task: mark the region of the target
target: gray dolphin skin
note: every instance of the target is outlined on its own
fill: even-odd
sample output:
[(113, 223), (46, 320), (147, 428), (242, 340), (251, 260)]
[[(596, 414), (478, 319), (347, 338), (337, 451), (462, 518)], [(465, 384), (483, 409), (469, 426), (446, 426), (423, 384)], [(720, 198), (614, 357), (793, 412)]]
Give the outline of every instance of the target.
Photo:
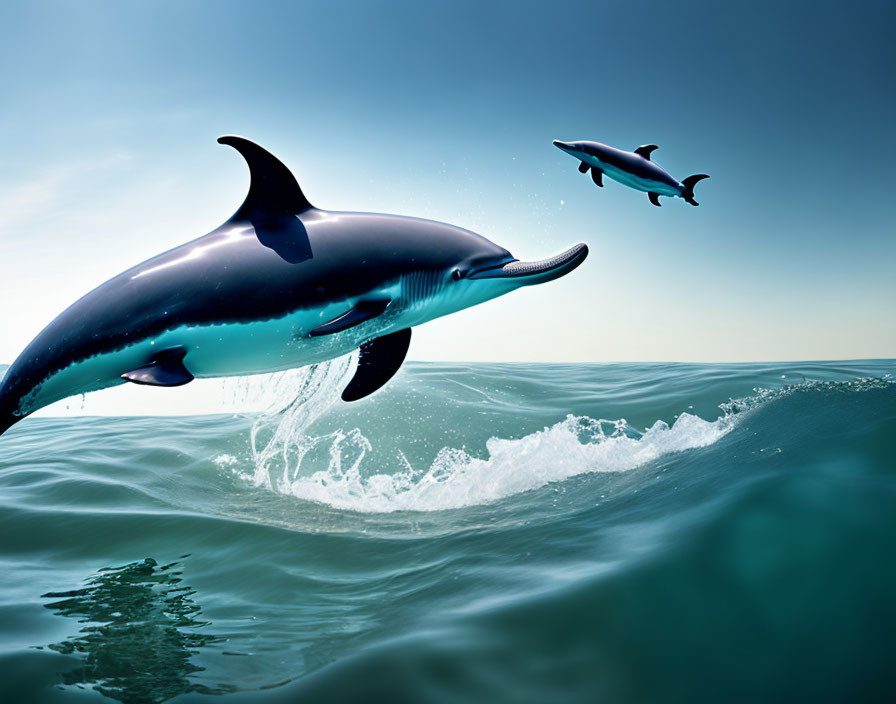
[(693, 206), (699, 205), (694, 198), (693, 187), (699, 181), (710, 177), (705, 174), (697, 174), (690, 176), (679, 182), (650, 159), (651, 153), (659, 147), (655, 145), (642, 145), (630, 153), (601, 143), (590, 141), (565, 142), (554, 139), (553, 144), (566, 153), (581, 161), (579, 171), (586, 174), (590, 169), (592, 178), (597, 186), (603, 187), (602, 174), (620, 183), (640, 191), (647, 192), (651, 204), (660, 207), (659, 196), (680, 197)]
[(238, 136), (223, 136), (217, 141), (235, 148), (248, 163), (252, 183), (244, 203), (228, 221), (210, 233), (123, 272), (78, 300), (48, 325), (15, 360), (0, 383), (0, 434), (33, 411), (67, 397), (126, 383), (176, 387), (197, 378), (245, 375), (278, 371), (332, 359), (360, 348), (358, 368), (341, 396), (346, 401), (361, 399), (384, 385), (401, 366), (409, 346), (412, 327), (505, 294), (520, 287), (550, 281), (571, 272), (587, 257), (587, 247), (581, 243), (552, 258), (522, 263), (503, 248), (470, 231), (439, 222), (393, 215), (326, 211), (312, 206), (287, 167), (257, 144)]

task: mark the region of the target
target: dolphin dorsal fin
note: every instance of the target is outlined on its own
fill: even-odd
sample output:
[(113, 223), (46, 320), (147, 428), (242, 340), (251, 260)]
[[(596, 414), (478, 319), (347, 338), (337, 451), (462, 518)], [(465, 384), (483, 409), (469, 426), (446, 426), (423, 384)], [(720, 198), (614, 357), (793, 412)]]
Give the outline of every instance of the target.
[(260, 146), (245, 138), (233, 135), (226, 135), (218, 138), (218, 143), (232, 146), (245, 158), (250, 171), (250, 188), (245, 200), (230, 220), (255, 220), (261, 217), (297, 214), (313, 207), (304, 195), (294, 176), (282, 162)]
[(647, 144), (649, 145), (643, 145), (634, 150), (634, 153), (650, 161), (650, 156), (652, 151), (658, 149), (658, 145)]

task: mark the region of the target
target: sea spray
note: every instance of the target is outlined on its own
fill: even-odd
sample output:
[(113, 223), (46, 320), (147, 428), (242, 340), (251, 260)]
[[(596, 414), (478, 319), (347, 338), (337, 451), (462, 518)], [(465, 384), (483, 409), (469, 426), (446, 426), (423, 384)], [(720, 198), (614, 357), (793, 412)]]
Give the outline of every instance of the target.
[(568, 414), (564, 419), (517, 439), (493, 437), (486, 442), (487, 457), (480, 458), (461, 448), (443, 447), (427, 467), (414, 467), (400, 450), (395, 453), (392, 472), (371, 470), (363, 465), (373, 443), (357, 428), (340, 428), (318, 435), (310, 431), (313, 423), (329, 414), (354, 367), (355, 361), (351, 356), (272, 377), (269, 409), (256, 419), (250, 432), (252, 464), (247, 472), (230, 456), (216, 458), (218, 466), (227, 466), (247, 481), (272, 491), (339, 509), (368, 513), (387, 513), (397, 511), (439, 511), (486, 504), (585, 473), (629, 471), (666, 455), (712, 444), (731, 429), (734, 417), (733, 408), (712, 422), (688, 413), (682, 413), (671, 426), (661, 419), (641, 433), (623, 419), (609, 420)]
[[(354, 359), (347, 357), (276, 376), (269, 381), (269, 409), (257, 418), (251, 429), (251, 464), (249, 468), (231, 456), (220, 456), (215, 460), (249, 482), (274, 492), (338, 509), (370, 514), (404, 511), (429, 512), (484, 505), (583, 474), (603, 472), (625, 472), (654, 463), (670, 455), (711, 445), (731, 431), (743, 415), (776, 399), (807, 392), (857, 392), (890, 387), (893, 379), (861, 377), (847, 382), (806, 381), (777, 388), (753, 387), (753, 395), (732, 399), (719, 405), (722, 412), (713, 422), (687, 412), (680, 413), (671, 424), (659, 419), (640, 432), (624, 419), (609, 420), (571, 414), (544, 428), (515, 438), (492, 437), (485, 442), (485, 457), (463, 448), (443, 446), (427, 464), (415, 466), (398, 448), (387, 467), (364, 461), (381, 439), (371, 440), (358, 428), (337, 428), (322, 434), (311, 433), (311, 425), (330, 414), (354, 367)], [(410, 438), (398, 438), (398, 446)]]
[[(353, 354), (331, 361), (277, 374), (269, 379), (270, 398), (268, 408), (255, 419), (250, 432), (251, 449), (254, 469), (251, 479), (257, 485), (280, 490), (296, 478), (305, 456), (328, 437), (314, 437), (308, 433), (309, 426), (339, 400), (340, 394), (356, 365), (356, 355)], [(334, 438), (331, 449), (338, 454), (339, 444)], [(281, 477), (278, 483), (272, 479), (277, 473)], [(338, 465), (338, 457), (333, 461)]]
[[(659, 420), (642, 435), (629, 428), (624, 421), (608, 421), (570, 415), (556, 424), (518, 439), (491, 438), (486, 444), (488, 458), (480, 459), (459, 448), (443, 448), (427, 469), (415, 469), (405, 459), (394, 474), (379, 473), (365, 478), (362, 473), (363, 453), (346, 469), (334, 459), (330, 466), (309, 476), (299, 476), (277, 487), (279, 491), (337, 508), (372, 513), (386, 513), (396, 511), (437, 511), (485, 504), (581, 474), (593, 472), (623, 472), (642, 466), (666, 454), (710, 445), (727, 433), (732, 421), (727, 416), (711, 422), (689, 414), (682, 414), (672, 427)], [(334, 448), (346, 441), (345, 435), (333, 437)]]

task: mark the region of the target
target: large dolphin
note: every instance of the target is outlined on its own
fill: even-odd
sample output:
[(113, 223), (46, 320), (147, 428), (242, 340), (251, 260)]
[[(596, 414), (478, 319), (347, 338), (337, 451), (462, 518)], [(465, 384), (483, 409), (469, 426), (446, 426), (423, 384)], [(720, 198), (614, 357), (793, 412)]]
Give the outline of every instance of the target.
[(591, 170), (592, 179), (597, 186), (603, 187), (602, 175), (604, 174), (622, 184), (647, 193), (650, 201), (655, 206), (660, 207), (658, 196), (680, 197), (693, 206), (699, 205), (694, 198), (694, 185), (701, 180), (710, 177), (705, 174), (697, 174), (690, 176), (679, 182), (649, 158), (652, 152), (658, 148), (656, 145), (642, 145), (630, 153), (601, 143), (591, 141), (563, 142), (555, 139), (552, 143), (563, 151), (580, 160), (579, 171), (585, 173)]
[(587, 247), (581, 243), (554, 257), (534, 262), (520, 262), (503, 248), (470, 231), (442, 223), (393, 215), (327, 211), (311, 206), (288, 168), (259, 145), (238, 136), (223, 136), (217, 142), (235, 147), (248, 163), (252, 183), (244, 203), (228, 221), (210, 233), (123, 272), (78, 300), (48, 325), (15, 360), (0, 383), (0, 433), (35, 410), (67, 397), (125, 383), (176, 387), (194, 379), (273, 372), (335, 358), (360, 347), (359, 366), (341, 397), (348, 402), (362, 398), (384, 385), (400, 367), (408, 349), (412, 327), (502, 295), (519, 287), (549, 281), (574, 270), (587, 256)]

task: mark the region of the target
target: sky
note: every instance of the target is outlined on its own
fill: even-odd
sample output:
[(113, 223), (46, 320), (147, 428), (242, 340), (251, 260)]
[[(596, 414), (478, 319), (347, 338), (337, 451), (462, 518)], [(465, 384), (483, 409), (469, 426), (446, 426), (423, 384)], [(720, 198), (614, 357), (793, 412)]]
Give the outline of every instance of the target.
[[(238, 207), (249, 184), (245, 164), (235, 152), (214, 142), (220, 134), (239, 133), (265, 146), (292, 168), (310, 201), (326, 209), (395, 213), (436, 219), (477, 231), (525, 260), (550, 256), (581, 240), (590, 246), (590, 258), (572, 274), (427, 324), (416, 330), (408, 358), (420, 360), (574, 362), (635, 361), (768, 361), (896, 357), (896, 208), (896, 80), (896, 6), (891, 2), (477, 2), (24, 2), (4, 2), (4, 40), (0, 45), (0, 363), (9, 363), (44, 325), (79, 297), (123, 269), (218, 227)], [(591, 139), (626, 149), (657, 143), (653, 159), (679, 179), (696, 172), (713, 176), (696, 187), (699, 209), (669, 198), (655, 209), (645, 195), (610, 181), (598, 190), (551, 141)]]

